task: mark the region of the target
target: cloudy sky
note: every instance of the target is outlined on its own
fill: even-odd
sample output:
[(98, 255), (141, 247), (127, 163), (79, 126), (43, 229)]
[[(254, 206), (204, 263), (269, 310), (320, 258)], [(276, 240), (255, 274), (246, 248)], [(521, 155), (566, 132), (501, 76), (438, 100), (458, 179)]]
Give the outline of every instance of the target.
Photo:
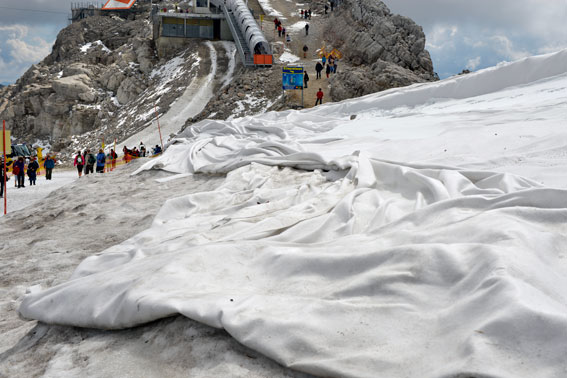
[[(500, 62), (514, 60), (525, 56), (555, 51), (567, 47), (567, 0), (384, 0), (392, 11), (410, 17), (423, 27), (427, 37), (427, 47), (433, 59), (435, 71), (443, 78), (460, 72), (464, 69), (476, 70), (494, 65)], [(0, 82), (14, 82), (32, 64), (38, 62), (48, 54), (59, 30), (67, 25), (67, 19), (70, 9), (71, 0), (0, 0)]]

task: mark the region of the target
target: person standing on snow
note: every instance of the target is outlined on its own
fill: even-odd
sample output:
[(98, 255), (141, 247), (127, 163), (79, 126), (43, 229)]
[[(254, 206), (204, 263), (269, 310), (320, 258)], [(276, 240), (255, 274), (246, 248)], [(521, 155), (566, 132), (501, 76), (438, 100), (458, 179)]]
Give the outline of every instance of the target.
[(85, 175), (88, 175), (89, 173), (93, 173), (94, 167), (95, 162), (96, 164), (96, 159), (95, 155), (90, 152), (90, 149), (87, 149), (84, 158), (86, 160), (85, 169)]
[(14, 163), (14, 167), (13, 169), (15, 172), (17, 167), (17, 173), (15, 173), (17, 177), (17, 186), (18, 188), (25, 187), (25, 163), (24, 158), (20, 156), (16, 162)]
[(318, 104), (322, 104), (322, 100), (324, 96), (324, 93), (323, 93), (321, 88), (319, 88), (319, 90), (316, 94), (317, 99), (315, 105), (316, 107)]
[(305, 45), (303, 46), (304, 58), (306, 58), (306, 56), (308, 49), (307, 45)]
[(329, 78), (329, 75), (331, 71), (330, 66), (330, 64), (327, 64), (326, 69), (326, 77)]
[(323, 65), (319, 62), (318, 61), (315, 68), (316, 70), (316, 79), (320, 79), (321, 77), (321, 73), (323, 69)]
[[(113, 150), (115, 149), (111, 149), (110, 155), (111, 157), (111, 169), (114, 170), (116, 166), (116, 162), (118, 157), (117, 153)], [(143, 146), (144, 150), (144, 157), (145, 155), (145, 146)]]
[(5, 180), (6, 181), (8, 181), (9, 178), (6, 173), (6, 178), (4, 175), (4, 169), (3, 164), (4, 164), (3, 160), (0, 160), (0, 198), (2, 198), (4, 193)]
[(308, 84), (309, 78), (307, 71), (305, 71), (304, 74), (304, 88), (306, 89), (308, 88)]
[(37, 170), (39, 169), (39, 165), (37, 161), (35, 156), (31, 156), (31, 162), (28, 164), (27, 173), (29, 180), (30, 184), (28, 185), (36, 185)]
[(55, 159), (49, 154), (48, 154), (43, 164), (46, 171), (46, 180), (51, 180), (52, 178), (52, 172), (55, 166)]
[(305, 26), (306, 36), (308, 36), (309, 28), (309, 24), (306, 24)]
[(77, 155), (75, 157), (74, 162), (74, 166), (77, 167), (78, 172), (78, 176), (81, 177), (82, 175), (84, 164), (84, 157), (81, 153), (81, 151), (77, 151)]
[(97, 154), (96, 161), (96, 172), (99, 173), (104, 173), (104, 170), (106, 158), (104, 153), (102, 149), (99, 149), (99, 153)]

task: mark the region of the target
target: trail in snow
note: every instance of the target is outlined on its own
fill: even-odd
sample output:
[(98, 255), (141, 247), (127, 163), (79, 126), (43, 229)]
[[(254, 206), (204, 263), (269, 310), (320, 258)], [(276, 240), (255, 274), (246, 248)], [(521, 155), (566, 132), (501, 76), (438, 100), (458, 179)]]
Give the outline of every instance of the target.
[[(195, 116), (201, 112), (213, 96), (213, 90), (216, 82), (218, 66), (217, 59), (217, 51), (212, 43), (208, 41), (205, 43), (209, 49), (209, 53), (211, 64), (210, 70), (207, 76), (194, 78), (191, 83), (180, 97), (173, 103), (168, 111), (158, 119), (164, 145), (170, 139), (170, 135), (177, 134), (187, 119)], [(158, 123), (155, 119), (150, 126), (120, 143), (120, 146), (137, 146), (141, 141), (148, 147), (160, 144), (160, 139), (158, 131)], [(235, 65), (235, 48), (233, 44), (223, 43), (222, 44), (229, 58), (228, 68), (226, 73), (219, 81), (224, 85), (228, 84), (232, 79)]]
[(236, 47), (234, 42), (221, 41), (221, 42), (226, 52), (226, 54), (229, 59), (228, 67), (225, 76), (221, 80), (223, 88), (232, 81), (235, 67), (236, 63), (235, 57), (236, 51)]

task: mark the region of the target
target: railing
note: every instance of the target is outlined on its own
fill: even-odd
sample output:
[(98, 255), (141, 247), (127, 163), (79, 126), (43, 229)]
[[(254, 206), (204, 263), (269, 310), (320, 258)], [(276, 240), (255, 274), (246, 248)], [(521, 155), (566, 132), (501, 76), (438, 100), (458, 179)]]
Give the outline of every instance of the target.
[(235, 44), (239, 53), (244, 66), (254, 66), (253, 58), (250, 50), (240, 29), (236, 24), (236, 20), (232, 12), (228, 10), (226, 6), (221, 6), (225, 15), (227, 23), (231, 31), (234, 38)]

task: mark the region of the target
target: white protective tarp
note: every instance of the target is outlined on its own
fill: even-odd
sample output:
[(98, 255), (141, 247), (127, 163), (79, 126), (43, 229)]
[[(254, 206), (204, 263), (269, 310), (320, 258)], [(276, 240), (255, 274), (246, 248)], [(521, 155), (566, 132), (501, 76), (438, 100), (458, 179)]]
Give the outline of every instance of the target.
[[(513, 124), (524, 117), (516, 110), (523, 102), (539, 107), (529, 113), (540, 118), (526, 121), (551, 134), (540, 137), (535, 127), (527, 144), (523, 136), (528, 126), (522, 122), (517, 135), (509, 128), (510, 147), (521, 142), (533, 154), (550, 144), (564, 142), (567, 101), (559, 92), (567, 87), (567, 69), (563, 69), (567, 51), (556, 54), (528, 59), (463, 78), (399, 90), (303, 112), (283, 112), (225, 122), (206, 120), (187, 130), (164, 154), (141, 169), (164, 169), (175, 173), (228, 172), (225, 183), (215, 190), (169, 200), (158, 213), (150, 229), (81, 263), (68, 283), (28, 295), (20, 308), (21, 315), (51, 323), (111, 329), (129, 327), (178, 313), (216, 327), (224, 328), (240, 342), (290, 367), (324, 376), (349, 377), (440, 377), (472, 376), (501, 378), (565, 376), (567, 364), (567, 190), (547, 187), (533, 180), (503, 172), (453, 167), (440, 157), (429, 162), (397, 162), (378, 158), (380, 151), (408, 145), (410, 137), (388, 145), (388, 138), (361, 137), (346, 124), (363, 132), (377, 121), (373, 114), (399, 105), (417, 106), (435, 98), (465, 98), (464, 102), (440, 101), (423, 109), (423, 115), (435, 108), (445, 131), (429, 133), (431, 147), (452, 131), (447, 124), (460, 107), (462, 123), (473, 112), (482, 114), (481, 122), (457, 135), (462, 144), (479, 142), (495, 121)], [(405, 148), (395, 156), (429, 156), (430, 151)], [(493, 146), (479, 145), (476, 157), (494, 158)], [(479, 163), (464, 151), (458, 158), (463, 165)], [(411, 146), (418, 146), (421, 138), (429, 137), (423, 129)], [(338, 138), (338, 130), (350, 131), (351, 137)], [(299, 172), (284, 165), (307, 169)], [(347, 115), (359, 114), (352, 122)]]

